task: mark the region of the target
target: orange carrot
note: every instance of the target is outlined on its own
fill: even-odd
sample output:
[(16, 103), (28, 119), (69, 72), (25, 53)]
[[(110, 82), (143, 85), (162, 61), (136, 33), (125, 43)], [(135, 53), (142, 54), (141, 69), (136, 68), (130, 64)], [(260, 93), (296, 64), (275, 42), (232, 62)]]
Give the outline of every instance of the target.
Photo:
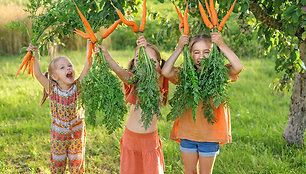
[(29, 66), (30, 72), (33, 78), (34, 78), (34, 69), (33, 71), (34, 63), (34, 59), (36, 59), (32, 56), (30, 61), (30, 65)]
[(143, 12), (141, 21), (139, 29), (140, 32), (143, 32), (145, 27), (146, 17), (146, 0), (144, 0), (143, 3)]
[(202, 5), (199, 0), (199, 7), (202, 18), (204, 23), (208, 28), (212, 29), (213, 27), (213, 26), (209, 19), (208, 18)]
[(76, 28), (74, 32), (82, 37), (86, 39), (90, 39), (90, 38), (89, 34), (83, 32), (83, 31), (77, 29)]
[(119, 9), (114, 6), (114, 8), (115, 8), (117, 13), (119, 17), (125, 25), (130, 26), (136, 25), (133, 23), (136, 23), (132, 21), (128, 21), (121, 12), (122, 11), (118, 10)]
[(91, 42), (90, 42), (88, 50), (87, 61), (88, 63), (88, 65), (89, 67), (91, 62), (90, 59), (92, 55), (92, 52), (94, 48), (94, 44)]
[(217, 13), (214, 6), (214, 1), (212, 0), (210, 0), (210, 5), (211, 15), (212, 13), (211, 19), (213, 26), (217, 26), (218, 24), (218, 20)]
[(119, 9), (117, 8), (112, 4), (113, 6), (116, 10), (119, 17), (122, 21), (122, 22), (128, 26), (130, 26), (135, 33), (138, 33), (139, 31), (139, 29), (136, 23), (137, 22), (132, 21), (128, 21), (121, 12), (122, 11), (117, 10)]
[(175, 7), (176, 10), (180, 21), (183, 26), (184, 21), (183, 17), (180, 11), (181, 10), (178, 10), (177, 6), (173, 3), (175, 2), (172, 2)]
[(183, 34), (182, 29), (184, 26), (184, 25), (185, 24), (181, 23), (180, 22), (179, 27), (181, 34)]
[(236, 0), (235, 0), (232, 5), (230, 9), (226, 15), (224, 17), (220, 23), (217, 29), (219, 31), (221, 31), (223, 27), (224, 26), (226, 21), (230, 15), (234, 8), (234, 7)]
[(27, 61), (24, 67), (23, 73), (23, 75), (25, 71), (29, 64), (28, 61)]
[(205, 2), (206, 8), (210, 17), (211, 18), (212, 18), (211, 11), (207, 2), (207, 0), (205, 0)]
[(15, 76), (16, 78), (17, 76), (22, 69), (25, 64), (30, 60), (32, 56), (32, 52), (30, 51), (28, 51), (23, 60), (22, 63), (21, 63), (19, 68)]
[(28, 74), (32, 73), (31, 72), (31, 62), (32, 56), (29, 61)]
[(92, 32), (92, 27), (91, 29), (90, 25), (86, 19), (82, 14), (78, 8), (75, 2), (74, 3), (81, 18), (84, 24), (88, 34), (89, 34), (90, 38), (90, 41), (91, 39), (92, 43), (96, 43), (98, 41), (93, 31)]
[(187, 16), (188, 12), (188, 4), (187, 2), (186, 8), (184, 14), (184, 34), (187, 35), (189, 34), (189, 25)]
[(139, 31), (139, 29), (136, 23), (134, 21), (134, 25), (131, 26), (131, 27), (134, 32), (134, 33), (138, 33)]
[(116, 21), (115, 22), (112, 26), (111, 26), (102, 34), (102, 38), (104, 39), (110, 35), (116, 28), (121, 21), (122, 23), (122, 20), (120, 19)]

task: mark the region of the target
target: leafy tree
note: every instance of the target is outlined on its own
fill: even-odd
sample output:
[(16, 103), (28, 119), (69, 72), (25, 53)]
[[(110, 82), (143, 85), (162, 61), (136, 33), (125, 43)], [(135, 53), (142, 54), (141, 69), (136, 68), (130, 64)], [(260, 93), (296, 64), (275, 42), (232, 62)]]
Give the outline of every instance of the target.
[(284, 74), (278, 81), (278, 83), (275, 88), (281, 90), (289, 90), (288, 86), (293, 80), (294, 82), (292, 92), (290, 112), (289, 117), (288, 124), (283, 134), (283, 136), (288, 143), (289, 144), (298, 144), (302, 145), (304, 143), (303, 138), (306, 124), (305, 120), (306, 114), (306, 74), (305, 70), (306, 58), (306, 32), (305, 34), (306, 21), (305, 17), (306, 9), (305, 10), (306, 0), (297, 0), (293, 1), (283, 0), (266, 0), (260, 1), (254, 0), (250, 0), (248, 4), (249, 5), (249, 9), (254, 15), (256, 19), (255, 26), (256, 26), (261, 37), (264, 37), (266, 41), (265, 47), (269, 50), (273, 47), (277, 48), (277, 54), (273, 56), (276, 58), (275, 70)]

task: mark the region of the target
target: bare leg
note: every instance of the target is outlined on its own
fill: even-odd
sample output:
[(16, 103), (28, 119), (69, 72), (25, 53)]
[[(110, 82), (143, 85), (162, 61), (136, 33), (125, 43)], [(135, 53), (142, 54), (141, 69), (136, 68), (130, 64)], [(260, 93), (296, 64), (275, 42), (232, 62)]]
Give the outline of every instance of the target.
[(199, 158), (199, 162), (200, 174), (210, 174), (212, 173), (215, 160), (216, 157), (206, 157), (200, 156)]
[(182, 156), (185, 168), (185, 174), (197, 174), (197, 165), (199, 157), (199, 156), (197, 152), (193, 153), (190, 153), (182, 152)]

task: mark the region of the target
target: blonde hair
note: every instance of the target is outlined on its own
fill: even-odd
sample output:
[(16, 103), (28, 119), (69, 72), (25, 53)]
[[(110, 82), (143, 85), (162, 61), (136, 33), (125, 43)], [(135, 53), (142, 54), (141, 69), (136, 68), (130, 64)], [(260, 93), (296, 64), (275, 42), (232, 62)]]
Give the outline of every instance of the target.
[(203, 40), (203, 41), (212, 43), (211, 38), (211, 36), (206, 34), (200, 34), (193, 36), (190, 41), (189, 45), (189, 49), (191, 53), (193, 45), (199, 41)]
[[(57, 83), (52, 77), (52, 76), (54, 73), (54, 69), (55, 63), (59, 60), (64, 58), (70, 60), (68, 57), (64, 56), (59, 56), (59, 57), (52, 59), (50, 63), (49, 62), (48, 71), (44, 73), (44, 76), (48, 79), (50, 80), (48, 81), (52, 81), (56, 83)], [(42, 106), (48, 97), (48, 95), (45, 89), (43, 89), (43, 94), (40, 104), (40, 106)]]

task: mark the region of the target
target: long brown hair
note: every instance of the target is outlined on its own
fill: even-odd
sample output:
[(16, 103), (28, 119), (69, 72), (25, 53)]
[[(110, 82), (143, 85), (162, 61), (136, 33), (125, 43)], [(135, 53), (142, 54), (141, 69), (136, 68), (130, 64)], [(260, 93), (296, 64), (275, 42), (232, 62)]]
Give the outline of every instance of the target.
[[(158, 49), (155, 45), (148, 43), (147, 46), (148, 47), (154, 50), (155, 54), (156, 54), (156, 58), (160, 63), (160, 68), (162, 69), (166, 61), (162, 59), (160, 53)], [(134, 58), (129, 62), (128, 67), (128, 71), (132, 72), (134, 71), (135, 63), (135, 58)], [(163, 105), (166, 105), (168, 97), (168, 91), (166, 91), (165, 93), (164, 91), (162, 102)], [(136, 50), (140, 48), (137, 45)], [(165, 84), (165, 80), (164, 78), (164, 82)]]
[[(65, 56), (62, 56), (52, 59), (48, 67), (48, 71), (44, 73), (44, 75), (48, 80), (49, 78), (49, 84), (50, 82), (51, 81), (52, 81), (56, 83), (57, 83), (52, 77), (52, 76), (54, 72), (54, 66), (57, 61), (63, 58), (70, 60)], [(42, 106), (48, 97), (48, 93), (47, 95), (46, 89), (43, 89), (43, 94), (40, 104), (40, 106)], [(48, 92), (50, 92), (50, 88), (49, 87)], [(49, 85), (50, 87), (50, 84)]]

